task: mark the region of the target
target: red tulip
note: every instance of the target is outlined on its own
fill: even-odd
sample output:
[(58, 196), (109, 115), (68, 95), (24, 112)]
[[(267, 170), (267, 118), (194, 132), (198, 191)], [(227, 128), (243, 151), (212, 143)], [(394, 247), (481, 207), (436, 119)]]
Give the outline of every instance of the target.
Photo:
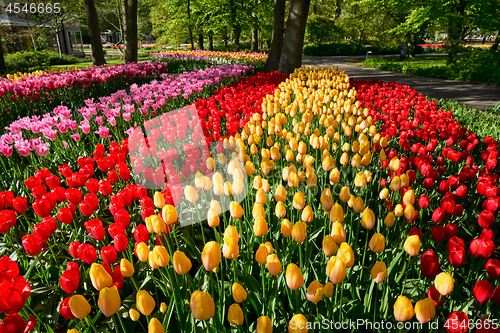
[(126, 250), (128, 246), (128, 239), (126, 235), (122, 234), (118, 234), (113, 237), (114, 242), (114, 246), (115, 248), (118, 252), (122, 252)]
[(22, 244), (26, 252), (30, 255), (37, 255), (41, 252), (43, 245), (42, 240), (35, 234), (29, 234), (22, 237)]
[(118, 170), (120, 178), (124, 181), (128, 181), (131, 177), (131, 175), (130, 171), (125, 163), (118, 167)]
[(121, 190), (117, 194), (119, 198), (123, 205), (123, 206), (127, 207), (130, 206), (130, 205), (132, 201), (132, 194), (130, 190), (126, 188)]
[(31, 292), (31, 288), (23, 276), (15, 276), (9, 279), (4, 279), (3, 283), (0, 286), (0, 293), (2, 301), (0, 304), (0, 313), (4, 313), (8, 314), (15, 313), (19, 312), (23, 307)]
[(37, 235), (39, 239), (45, 242), (47, 241), (51, 234), (49, 227), (46, 223), (40, 222), (42, 223), (35, 224), (33, 227), (33, 233)]
[(489, 228), (493, 223), (495, 221), (495, 217), (491, 211), (487, 210), (483, 210), (480, 214), (478, 219), (478, 223), (481, 227), (485, 228)]
[(486, 258), (490, 258), (493, 253), (495, 249), (495, 245), (493, 241), (489, 239), (485, 238), (476, 238), (471, 242), (470, 247), (471, 254), (475, 257)]
[(45, 181), (46, 183), (49, 187), (52, 190), (60, 186), (60, 178), (55, 175), (49, 175), (51, 176), (47, 177)]
[(493, 231), (491, 229), (487, 228), (486, 228), (481, 231), (480, 238), (485, 238), (489, 239), (493, 241), (495, 236)]
[(446, 235), (445, 233), (445, 229), (441, 226), (437, 225), (432, 228), (431, 234), (434, 241), (438, 242), (438, 243), (443, 241)]
[(493, 293), (493, 287), (489, 281), (487, 280), (478, 280), (473, 290), (475, 298), (481, 303), (488, 301), (491, 297)]
[(120, 292), (123, 287), (124, 281), (124, 277), (121, 272), (121, 268), (120, 265), (116, 265), (111, 275), (113, 279), (113, 284), (117, 286), (118, 292), (119, 290)]
[(66, 164), (61, 165), (58, 167), (59, 173), (65, 177), (66, 178), (67, 178), (72, 175), (73, 172), (72, 171), (70, 167), (65, 163)]
[(440, 207), (439, 207), (435, 209), (432, 215), (432, 219), (435, 223), (439, 223), (443, 222), (444, 218), (444, 212), (442, 208)]
[(72, 261), (68, 263), (66, 267), (66, 271), (78, 271), (76, 272), (80, 273), (80, 271), (79, 267), (77, 263), (73, 261)]
[(146, 196), (142, 198), (141, 197), (140, 203), (142, 208), (153, 208), (154, 206), (154, 202), (152, 198), (147, 196)]
[(107, 174), (109, 182), (112, 182), (110, 183), (115, 184), (118, 180), (118, 174), (116, 170), (114, 169), (110, 170), (109, 170)]
[(410, 230), (410, 231), (409, 235), (411, 236), (413, 235), (417, 235), (422, 243), (422, 232), (416, 227), (412, 227)]
[(450, 238), (455, 236), (457, 232), (457, 224), (455, 223), (449, 223), (444, 227), (445, 229), (446, 238)]
[(432, 249), (428, 249), (423, 255), (421, 259), (420, 267), (421, 267), (422, 276), (429, 278), (433, 278), (439, 273), (440, 269), (440, 265), (438, 257), (435, 255)]
[(62, 301), (59, 307), (59, 311), (63, 317), (70, 320), (75, 318), (70, 308), (68, 303), (71, 297), (72, 296), (69, 296)]
[(82, 243), (78, 248), (78, 252), (79, 258), (88, 264), (92, 264), (97, 258), (97, 253), (94, 247), (90, 244)]
[(99, 193), (100, 185), (96, 178), (91, 178), (86, 181), (85, 185), (88, 191), (95, 194)]
[(70, 253), (73, 258), (79, 258), (78, 250), (80, 245), (81, 245), (80, 242), (76, 241), (70, 243), (69, 247), (69, 251)]
[(27, 210), (28, 206), (28, 202), (26, 197), (15, 197), (17, 198), (13, 199), (12, 204), (13, 209), (15, 210), (17, 214), (22, 214)]
[(73, 215), (71, 212), (70, 208), (66, 207), (62, 207), (57, 214), (57, 218), (64, 224), (69, 224), (71, 223), (73, 219)]
[(79, 271), (73, 270), (72, 270), (64, 272), (61, 276), (60, 281), (61, 288), (65, 291), (70, 294), (74, 293), (77, 289), (79, 284)]
[(116, 222), (120, 224), (125, 228), (126, 228), (129, 226), (130, 222), (130, 216), (127, 210), (123, 209), (119, 209), (114, 215), (115, 221)]
[(490, 259), (486, 262), (485, 267), (485, 268), (490, 278), (495, 279), (499, 277), (500, 275), (500, 260), (496, 259)]
[(64, 188), (59, 186), (59, 187), (54, 188), (51, 192), (53, 196), (54, 199), (58, 202), (62, 202), (66, 200), (66, 193)]
[(0, 322), (0, 332), (17, 333), (27, 333), (35, 327), (37, 323), (35, 316), (30, 316), (27, 324), (25, 321), (18, 313), (11, 313)]
[(75, 188), (70, 188), (66, 190), (66, 196), (69, 201), (75, 205), (79, 204), (82, 200), (82, 194), (80, 190)]
[(122, 224), (118, 223), (112, 223), (108, 228), (108, 232), (113, 239), (116, 235), (121, 234), (126, 235), (126, 234), (125, 230)]
[(418, 203), (420, 208), (424, 209), (428, 207), (430, 202), (429, 196), (427, 195), (423, 195), (419, 197)]
[(10, 229), (11, 227), (15, 225), (17, 218), (17, 216), (15, 212), (11, 210), (5, 209), (4, 210), (0, 212), (0, 233), (7, 233)]
[(136, 226), (134, 230), (134, 238), (137, 243), (143, 242), (146, 244), (149, 238), (149, 233), (146, 226), (144, 224), (140, 224)]
[(491, 298), (495, 304), (500, 305), (500, 286), (497, 286), (494, 290), (492, 295)]
[(41, 185), (41, 180), (34, 176), (32, 176), (30, 177), (24, 181), (24, 183), (29, 190), (31, 190), (36, 187)]
[(103, 226), (101, 221), (97, 219), (92, 219), (84, 224), (87, 231), (97, 240), (103, 240), (105, 237), (105, 230)]
[(458, 199), (464, 199), (467, 193), (467, 187), (464, 185), (460, 185), (460, 187), (459, 185), (455, 191), (455, 194)]
[(423, 185), (426, 190), (429, 191), (433, 188), (434, 182), (432, 178), (428, 177), (423, 180)]
[(35, 201), (32, 206), (35, 211), (35, 213), (39, 216), (43, 218), (49, 216), (51, 211), (51, 206), (49, 200), (45, 198), (41, 198), (43, 199), (35, 200)]
[(103, 195), (108, 196), (112, 193), (112, 187), (111, 183), (107, 180), (103, 180), (105, 179), (99, 181), (100, 190)]
[(116, 262), (117, 258), (117, 253), (114, 247), (109, 245), (104, 247), (101, 250), (101, 256), (104, 262), (105, 262), (111, 265), (112, 264)]
[(441, 306), (444, 304), (445, 300), (445, 296), (440, 293), (435, 287), (433, 283), (432, 285), (427, 292), (428, 297), (432, 299), (434, 303), (435, 306), (438, 306), (438, 302), (439, 302), (439, 306)]
[(449, 259), (452, 266), (456, 267), (460, 267), (464, 265), (465, 264), (466, 252), (464, 247), (462, 246), (456, 246), (449, 251)]
[(454, 311), (449, 314), (446, 320), (445, 326), (448, 333), (464, 333), (468, 331), (469, 324), (469, 320), (467, 316), (464, 312), (460, 311)]
[(94, 209), (93, 205), (89, 202), (85, 200), (82, 200), (78, 205), (83, 216), (90, 217), (94, 213)]

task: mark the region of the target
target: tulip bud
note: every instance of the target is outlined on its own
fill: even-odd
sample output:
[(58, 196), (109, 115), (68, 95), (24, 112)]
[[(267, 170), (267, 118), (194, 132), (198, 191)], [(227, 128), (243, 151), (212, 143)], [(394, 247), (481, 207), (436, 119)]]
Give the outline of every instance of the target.
[(304, 279), (302, 273), (297, 265), (293, 263), (292, 263), (287, 266), (286, 273), (286, 281), (288, 286), (291, 290), (295, 290), (301, 287), (304, 283)]
[(234, 298), (235, 302), (240, 303), (246, 300), (247, 298), (247, 293), (243, 287), (238, 283), (234, 283), (232, 286), (232, 290), (233, 300)]
[(403, 216), (404, 212), (403, 206), (400, 204), (398, 204), (395, 206), (394, 213), (396, 217), (400, 217)]
[(276, 189), (275, 194), (275, 200), (278, 201), (286, 201), (287, 195), (286, 190), (284, 186), (280, 184)]
[(242, 217), (244, 213), (243, 209), (240, 204), (234, 201), (231, 201), (230, 206), (230, 213), (231, 215), (234, 219), (238, 219)]
[(314, 217), (314, 214), (311, 206), (307, 205), (303, 210), (301, 216), (301, 220), (308, 223), (312, 222)]
[(319, 281), (313, 280), (310, 284), (307, 289), (307, 291), (306, 296), (309, 301), (313, 303), (317, 303), (322, 299), (323, 293), (323, 285), (318, 282)]
[(294, 225), (291, 232), (292, 237), (297, 243), (301, 244), (305, 239), (307, 235), (307, 229), (306, 231), (307, 225), (303, 222), (299, 221), (294, 224)]
[(275, 254), (269, 254), (267, 258), (267, 264), (269, 273), (274, 276), (278, 275), (281, 271), (282, 269), (282, 265), (277, 255)]
[(397, 321), (403, 322), (404, 321), (410, 320), (414, 315), (414, 310), (410, 300), (407, 297), (400, 295), (394, 304), (394, 315)]
[(401, 186), (400, 176), (396, 176), (394, 177), (393, 177), (391, 181), (390, 186), (389, 186), (391, 190), (395, 191), (395, 192), (400, 190)]
[(68, 305), (70, 309), (72, 314), (79, 319), (83, 319), (84, 318), (89, 314), (91, 310), (91, 306), (90, 305), (85, 298), (81, 295), (78, 294), (73, 296), (69, 299)]
[(220, 219), (218, 213), (217, 215), (215, 209), (210, 208), (207, 213), (207, 221), (210, 227), (214, 228), (218, 226), (220, 223)]
[(330, 211), (330, 220), (332, 223), (336, 221), (340, 222), (338, 223), (343, 223), (344, 218), (344, 214), (343, 209), (341, 205), (337, 203), (335, 203), (335, 204)]
[(333, 284), (338, 284), (342, 282), (345, 278), (346, 274), (346, 266), (343, 260), (340, 258), (336, 256), (332, 256), (329, 260), (327, 264), (326, 273), (330, 280)]
[(156, 318), (152, 318), (149, 323), (148, 328), (148, 333), (164, 333), (165, 331), (162, 325), (158, 319)]
[(206, 243), (203, 249), (202, 254), (202, 261), (204, 266), (207, 271), (211, 271), (216, 267), (219, 265), (221, 258), (221, 254), (220, 245), (214, 241), (209, 241), (211, 242)]
[(269, 254), (267, 250), (267, 248), (264, 244), (260, 244), (258, 250), (257, 249), (255, 258), (258, 263), (264, 265), (267, 263), (267, 257)]
[(198, 199), (198, 194), (195, 188), (189, 185), (187, 185), (184, 189), (184, 194), (187, 200), (191, 203), (195, 203)]
[[(99, 295), (98, 302), (98, 306), (102, 313), (107, 317), (109, 317), (118, 312), (121, 306), (121, 299), (117, 288), (114, 284), (111, 288), (106, 287), (100, 290)], [(126, 260), (125, 258), (121, 261)]]
[(352, 249), (348, 243), (344, 242), (342, 243), (341, 243), (340, 247), (337, 252), (337, 256), (341, 259), (342, 259), (345, 264), (346, 268), (351, 268), (354, 264), (354, 254)]
[(275, 208), (275, 214), (278, 218), (282, 218), (286, 216), (286, 208), (283, 202), (282, 201), (278, 201)]
[(138, 321), (140, 317), (140, 313), (134, 309), (130, 309), (129, 312), (129, 317), (130, 317), (132, 321)]
[(415, 196), (414, 191), (410, 189), (411, 190), (406, 191), (406, 192), (403, 196), (403, 202), (406, 206), (410, 205), (414, 205), (415, 201)]
[(257, 202), (263, 205), (266, 204), (267, 200), (266, 192), (261, 188), (260, 187), (257, 191), (256, 196), (256, 202)]
[(174, 269), (178, 275), (183, 275), (186, 273), (191, 269), (192, 265), (191, 261), (189, 259), (184, 253), (180, 251), (176, 251), (173, 256), (173, 263)]
[(339, 196), (340, 200), (344, 202), (348, 202), (351, 196), (349, 189), (347, 186), (344, 186), (341, 190)]
[(328, 235), (327, 235), (323, 238), (322, 245), (323, 251), (326, 256), (328, 257), (333, 255), (338, 252), (337, 251), (338, 249), (336, 244), (332, 236)]
[(437, 290), (438, 290), (440, 294), (445, 296), (451, 293), (454, 287), (454, 280), (452, 276), (448, 273), (444, 272), (441, 272), (436, 276), (434, 285)]
[(327, 282), (323, 287), (323, 297), (324, 295), (327, 299), (328, 298), (332, 297), (333, 293), (333, 283), (331, 282)]
[(113, 280), (111, 276), (105, 269), (102, 265), (95, 263), (94, 262), (91, 266), (90, 271), (90, 276), (93, 287), (99, 291), (104, 288), (110, 286), (113, 282)]
[(435, 308), (434, 301), (430, 298), (425, 298), (425, 299), (418, 301), (415, 306), (415, 312), (417, 320), (421, 323), (426, 323), (428, 322), (435, 317)]
[(376, 220), (374, 213), (370, 208), (366, 208), (363, 213), (361, 219), (361, 225), (366, 229), (370, 230), (374, 227)]
[(384, 224), (388, 227), (392, 227), (394, 225), (395, 221), (395, 216), (393, 212), (389, 212), (386, 216), (384, 220)]
[(121, 274), (125, 277), (129, 277), (133, 276), (134, 272), (135, 272), (134, 267), (130, 261), (124, 258), (122, 258), (120, 262), (120, 268)]
[(375, 233), (372, 237), (369, 243), (369, 249), (376, 253), (381, 253), (384, 251), (385, 247), (385, 238), (382, 234), (378, 233)]
[(142, 242), (141, 242), (139, 243), (138, 243), (135, 249), (135, 253), (139, 260), (143, 262), (149, 261), (148, 260), (150, 251), (146, 243)]
[(149, 218), (149, 219), (152, 229), (155, 233), (161, 233), (165, 232), (166, 228), (166, 225), (162, 218), (156, 215), (154, 215)]
[(409, 254), (411, 256), (415, 256), (420, 250), (420, 243), (421, 245), (420, 239), (418, 235), (412, 235), (407, 238), (404, 244), (404, 248), (405, 252)]
[(284, 237), (286, 238), (290, 236), (292, 232), (292, 228), (293, 230), (291, 223), (288, 219), (284, 219), (281, 223), (281, 231)]
[(365, 187), (367, 183), (367, 179), (366, 174), (363, 173), (365, 172), (358, 172), (355, 177), (354, 181), (354, 185), (361, 188)]
[(408, 221), (412, 221), (415, 217), (416, 219), (417, 213), (414, 208), (413, 205), (410, 204), (406, 206), (404, 210), (404, 214), (407, 220)]
[(346, 241), (346, 233), (344, 228), (341, 223), (340, 223), (336, 221), (332, 223), (332, 230), (331, 235), (333, 238), (335, 242), (335, 243), (340, 244)]
[(162, 209), (165, 205), (165, 199), (160, 191), (156, 191), (154, 195), (154, 204), (157, 208)]
[(255, 220), (253, 228), (254, 234), (258, 237), (266, 235), (268, 231), (268, 226), (266, 221), (264, 217), (262, 216), (260, 216), (256, 219)]
[(147, 291), (143, 290), (139, 290), (136, 295), (136, 304), (137, 310), (141, 313), (146, 316), (148, 316), (151, 314), (155, 307), (155, 301), (153, 297)]
[(308, 322), (305, 316), (301, 314), (295, 314), (291, 319), (289, 323), (288, 330), (289, 333), (300, 333), (307, 332), (308, 329), (306, 327)]
[(305, 204), (305, 197), (303, 193), (304, 192), (299, 191), (295, 193), (293, 199), (293, 207), (298, 210), (302, 210), (304, 208)]
[(167, 225), (171, 225), (177, 222), (178, 218), (177, 212), (174, 206), (170, 205), (165, 205), (162, 210), (162, 216), (163, 222), (167, 224)]
[(244, 320), (243, 310), (241, 308), (236, 302), (229, 307), (228, 314), (228, 321), (229, 323), (237, 326), (241, 326), (243, 324)]
[(258, 318), (257, 321), (256, 333), (272, 333), (273, 331), (272, 323), (269, 317), (265, 316), (262, 316)]
[(152, 251), (153, 255), (153, 259), (157, 266), (162, 267), (166, 267), (170, 261), (168, 252), (164, 246), (155, 246)]
[(383, 188), (380, 192), (379, 194), (379, 198), (382, 200), (388, 199), (387, 198), (389, 194), (389, 192), (387, 188)]
[(212, 297), (208, 293), (201, 291), (197, 290), (192, 293), (190, 300), (190, 307), (194, 318), (200, 320), (207, 320), (213, 317), (215, 312), (215, 306)]

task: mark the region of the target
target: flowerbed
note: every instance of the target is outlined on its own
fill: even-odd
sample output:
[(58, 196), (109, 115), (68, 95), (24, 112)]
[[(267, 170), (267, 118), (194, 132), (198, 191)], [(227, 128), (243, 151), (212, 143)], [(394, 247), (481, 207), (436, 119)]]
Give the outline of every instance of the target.
[[(350, 80), (342, 71), (300, 68), (265, 97), (254, 98), (256, 82), (265, 82), (266, 76), (252, 78), (246, 86), (240, 82), (196, 103), (196, 108), (173, 115), (165, 114), (142, 123), (149, 136), (92, 146), (92, 156), (78, 158), (75, 168), (59, 162), (57, 170), (40, 169), (23, 181), (29, 200), (7, 192), (0, 193), (1, 225), (8, 257), (2, 257), (0, 295), (16, 302), (0, 303), (0, 311), (10, 315), (0, 323), (0, 329), (10, 323), (20, 332), (32, 328), (52, 332), (54, 327), (94, 332), (102, 330), (163, 332), (226, 331), (236, 328), (260, 332), (303, 332), (324, 327), (324, 318), (332, 331), (339, 330), (334, 323), (363, 320), (360, 331), (373, 330), (369, 323), (385, 321), (384, 330), (432, 331), (445, 328), (449, 332), (464, 332), (475, 327), (480, 332), (497, 331), (500, 296), (500, 264), (495, 244), (499, 198), (497, 167), (498, 143), (489, 137), (481, 138), (456, 122), (449, 111), (443, 111), (407, 86)], [(162, 166), (151, 180), (164, 189), (153, 191), (132, 182), (132, 175), (147, 173), (127, 157), (128, 152), (137, 152), (145, 159), (164, 153)], [(200, 126), (206, 136), (216, 140), (216, 152), (189, 146), (194, 135), (201, 139)], [(202, 223), (182, 227), (187, 210), (179, 210), (179, 198), (190, 203), (188, 214), (207, 217)], [(155, 149), (159, 135), (183, 148), (172, 150)], [(224, 112), (228, 115), (227, 138), (216, 133)], [(263, 94), (284, 78), (275, 73)], [(194, 180), (192, 185), (181, 185), (180, 176)], [(193, 122), (197, 115), (205, 121)]]
[(30, 76), (14, 81), (0, 77), (0, 105), (3, 111), (0, 115), (0, 121), (4, 123), (28, 115), (40, 115), (52, 111), (55, 107), (62, 105), (72, 108), (81, 106), (82, 101), (90, 96), (99, 97), (124, 88), (135, 83), (142, 83), (152, 79), (167, 71), (166, 63), (140, 63), (136, 64), (119, 64), (114, 66), (94, 67), (83, 68), (75, 71), (55, 72), (34, 76)]
[(110, 136), (120, 140), (126, 137), (126, 132), (133, 126), (141, 123), (147, 118), (192, 103), (200, 97), (211, 95), (214, 90), (235, 80), (252, 70), (252, 66), (232, 65), (209, 68), (203, 71), (188, 72), (175, 76), (165, 74), (162, 81), (155, 81), (139, 86), (135, 84), (131, 85), (129, 94), (124, 90), (120, 90), (108, 96), (99, 98), (99, 102), (90, 99), (85, 101), (85, 105), (76, 112), (63, 105), (56, 107), (53, 112), (40, 116), (25, 117), (13, 122), (5, 128), (9, 131), (0, 138), (0, 153), (2, 153), (3, 171), (7, 176), (2, 180), (4, 188), (22, 191), (21, 185), (16, 182), (22, 181), (23, 169), (31, 167), (38, 167), (46, 163), (47, 158), (60, 163), (68, 162), (69, 155), (74, 162), (79, 156), (77, 152), (85, 152), (91, 146), (107, 141)]
[(157, 53), (149, 53), (153, 61), (167, 62), (169, 72), (190, 71), (196, 69), (203, 69), (212, 65), (233, 64), (240, 64), (251, 65), (259, 69), (261, 69), (267, 59), (267, 54), (263, 53), (232, 52), (208, 51), (197, 50), (195, 51), (165, 51)]

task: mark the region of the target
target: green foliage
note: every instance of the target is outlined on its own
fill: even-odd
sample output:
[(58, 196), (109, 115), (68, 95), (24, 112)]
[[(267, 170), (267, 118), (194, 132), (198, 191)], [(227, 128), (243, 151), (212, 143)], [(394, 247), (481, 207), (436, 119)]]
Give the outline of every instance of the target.
[(343, 30), (339, 26), (335, 24), (335, 20), (327, 16), (323, 15), (313, 15), (315, 14), (309, 16), (307, 22), (305, 38), (309, 41), (315, 43), (321, 43), (330, 40), (337, 40), (343, 37)]
[(491, 84), (500, 84), (500, 53), (483, 52), (483, 53), (476, 51), (462, 57), (454, 64), (447, 66), (439, 66), (432, 64), (427, 64), (415, 63), (407, 61), (400, 62), (393, 59), (377, 58), (371, 58), (363, 62), (363, 67), (372, 67), (383, 70), (419, 75), (427, 77), (434, 77), (460, 81), (475, 82), (481, 82)]
[(33, 51), (29, 52), (19, 52), (10, 54), (5, 57), (6, 66), (9, 73), (22, 72), (29, 72), (49, 67), (55, 65), (67, 65), (81, 62), (81, 59), (72, 56), (64, 55), (60, 56), (56, 53), (48, 51)]
[(312, 43), (304, 45), (303, 54), (311, 56), (327, 56), (350, 55), (366, 55), (367, 51), (372, 51), (373, 54), (384, 54), (399, 53), (399, 49), (395, 47), (374, 46), (366, 47), (357, 43), (351, 42), (331, 42), (322, 44)]
[(487, 136), (492, 136), (494, 140), (500, 140), (500, 103), (484, 111), (474, 109), (458, 102), (454, 100), (427, 98), (431, 101), (435, 100), (437, 104), (436, 105), (438, 109), (449, 110), (453, 112), (452, 117), (459, 122), (459, 123), (475, 133), (480, 137), (483, 138)]

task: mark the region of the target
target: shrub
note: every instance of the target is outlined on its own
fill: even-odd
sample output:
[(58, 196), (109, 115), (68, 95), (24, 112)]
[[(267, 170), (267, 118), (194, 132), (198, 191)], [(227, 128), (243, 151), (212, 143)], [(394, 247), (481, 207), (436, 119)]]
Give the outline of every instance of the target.
[(366, 55), (367, 51), (372, 51), (373, 54), (384, 54), (399, 53), (401, 49), (394, 47), (371, 45), (369, 48), (354, 42), (346, 41), (344, 42), (332, 42), (317, 44), (319, 43), (312, 43), (304, 45), (303, 54), (311, 56), (326, 56), (349, 55)]
[(8, 72), (12, 73), (19, 72), (30, 72), (35, 70), (42, 69), (55, 65), (59, 65), (74, 64), (82, 61), (81, 60), (73, 56), (64, 55), (60, 56), (56, 53), (48, 51), (32, 51), (28, 52), (24, 51), (7, 55), (5, 58), (6, 65)]

